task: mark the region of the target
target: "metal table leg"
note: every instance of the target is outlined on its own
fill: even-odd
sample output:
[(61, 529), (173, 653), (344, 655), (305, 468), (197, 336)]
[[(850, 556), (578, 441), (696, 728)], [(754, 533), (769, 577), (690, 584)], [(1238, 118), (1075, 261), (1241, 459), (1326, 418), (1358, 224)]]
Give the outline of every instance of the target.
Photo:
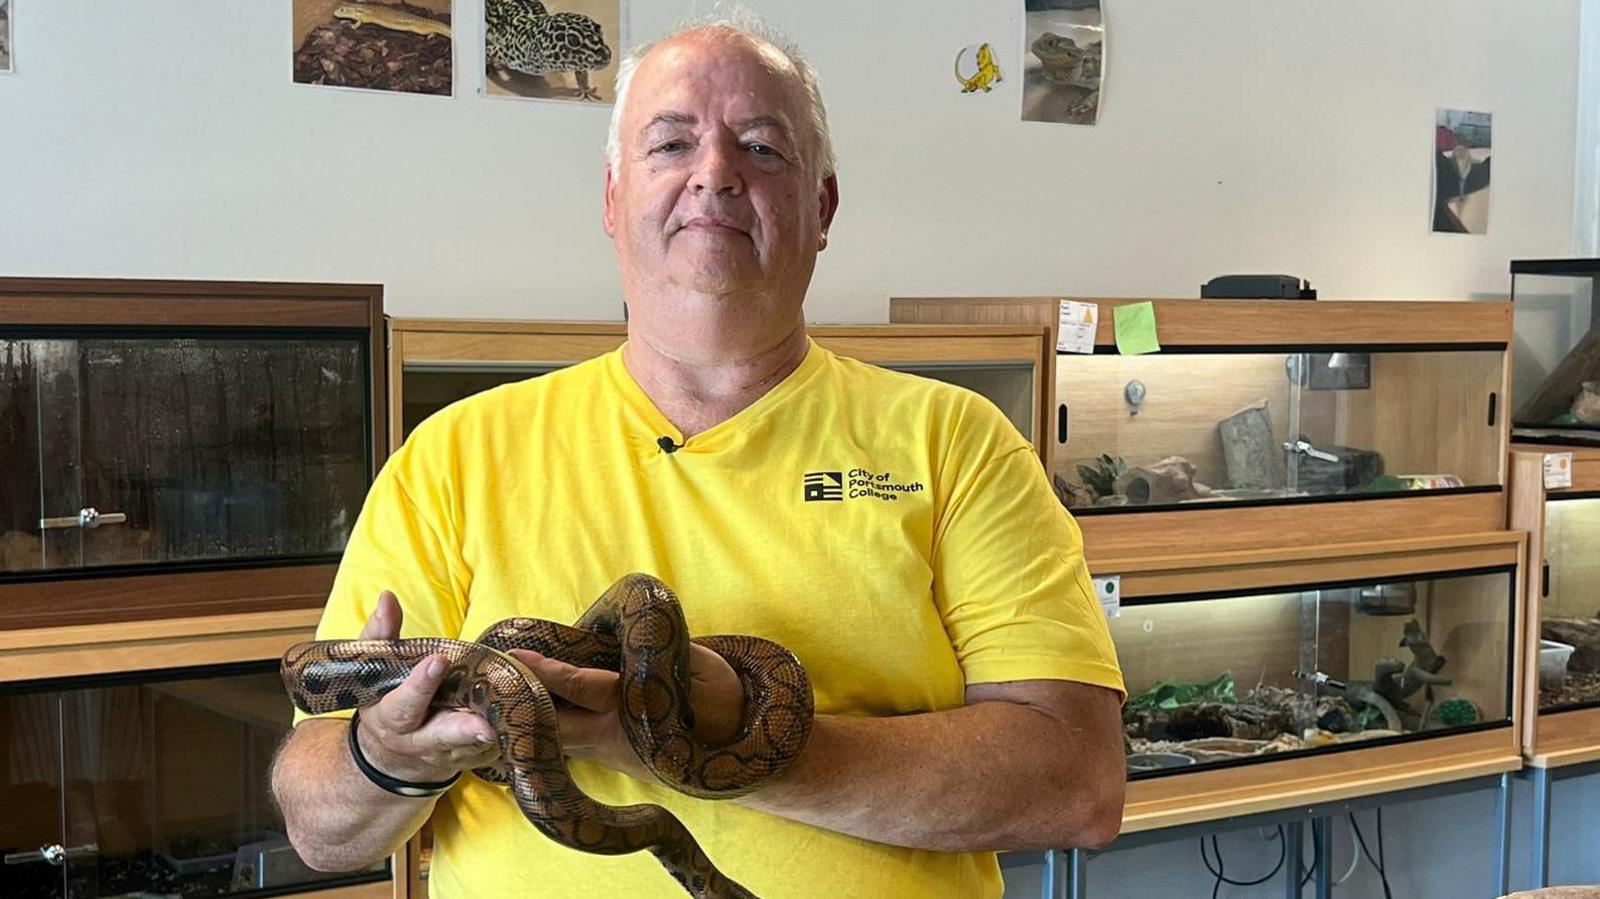
[(1058, 851), (1051, 849), (1045, 851), (1043, 861), (1040, 894), (1040, 899), (1058, 899), (1058, 886), (1059, 879), (1057, 867)]
[(1316, 893), (1317, 899), (1330, 899), (1332, 891), (1331, 872), (1332, 833), (1331, 818), (1318, 818), (1313, 820), (1313, 837), (1318, 848), (1315, 870)]
[(1085, 899), (1087, 890), (1086, 865), (1087, 860), (1084, 850), (1077, 848), (1070, 850), (1068, 858), (1068, 899)]
[(1532, 814), (1533, 832), (1532, 836), (1534, 852), (1532, 875), (1534, 887), (1546, 887), (1549, 880), (1549, 829), (1551, 814), (1551, 780), (1549, 768), (1536, 767), (1531, 770), (1534, 794)]
[(1297, 819), (1286, 823), (1284, 827), (1286, 856), (1285, 865), (1286, 870), (1285, 893), (1286, 899), (1301, 899), (1301, 873), (1303, 834), (1303, 823)]
[(1504, 895), (1509, 892), (1510, 868), (1510, 837), (1512, 808), (1510, 800), (1511, 792), (1512, 774), (1508, 772), (1501, 775), (1499, 786), (1496, 793), (1496, 825), (1498, 838), (1495, 866), (1497, 890), (1496, 895)]

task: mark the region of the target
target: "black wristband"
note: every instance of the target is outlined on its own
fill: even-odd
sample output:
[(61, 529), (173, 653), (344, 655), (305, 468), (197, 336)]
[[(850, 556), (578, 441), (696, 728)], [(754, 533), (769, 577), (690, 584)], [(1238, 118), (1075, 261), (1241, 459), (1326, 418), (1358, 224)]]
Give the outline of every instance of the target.
[(359, 714), (358, 709), (350, 720), (348, 731), (348, 741), (350, 752), (358, 770), (377, 786), (393, 794), (409, 798), (427, 798), (442, 794), (460, 778), (461, 772), (457, 772), (447, 780), (435, 782), (414, 782), (398, 779), (380, 771), (364, 756), (360, 748), (357, 733)]

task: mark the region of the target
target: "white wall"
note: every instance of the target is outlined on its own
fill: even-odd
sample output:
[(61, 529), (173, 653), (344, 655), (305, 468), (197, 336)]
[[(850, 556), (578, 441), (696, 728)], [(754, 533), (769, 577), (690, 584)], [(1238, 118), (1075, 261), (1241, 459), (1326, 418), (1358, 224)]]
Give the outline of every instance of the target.
[[(1088, 128), (1018, 122), (1020, 2), (770, 0), (750, 4), (792, 31), (820, 68), (840, 158), (843, 207), (809, 302), (813, 321), (882, 321), (890, 294), (1035, 293), (1187, 296), (1218, 272), (1280, 271), (1309, 277), (1324, 297), (1452, 297), (1506, 293), (1510, 258), (1567, 255), (1573, 246), (1578, 0), (1508, 6), (1481, 0), (1303, 2), (1110, 0), (1108, 74), (1100, 125)], [(368, 281), (385, 283), (391, 314), (615, 319), (620, 313), (611, 249), (600, 228), (601, 150), (609, 109), (477, 98), (479, 0), (458, 0), (457, 97), (449, 99), (327, 90), (290, 84), (289, 0), (13, 0), (17, 74), (0, 77), (0, 274)], [(1395, 808), (1387, 818), (1392, 875), (1403, 896), (1488, 896), (1486, 849), (1492, 807), (1486, 795)], [(1493, 111), (1495, 176), (1487, 237), (1428, 233), (1433, 110), (1440, 105)], [(1210, 890), (1195, 845), (1105, 856), (1090, 867), (1096, 896), (1189, 897)], [(1595, 778), (1558, 786), (1557, 879), (1600, 881)], [(957, 47), (990, 40), (1009, 76), (993, 95), (960, 96), (950, 71)], [(687, 0), (634, 2), (634, 36), (650, 36), (689, 8)], [(1264, 871), (1275, 850), (1236, 835), (1223, 840), (1231, 872)], [(1369, 871), (1340, 895), (1376, 895)], [(1282, 895), (1276, 884), (1222, 895)]]
[[(831, 247), (822, 257), (808, 312), (814, 321), (882, 321), (890, 294), (1039, 293), (1190, 295), (1217, 272), (1280, 271), (1308, 276), (1325, 297), (1441, 297), (1506, 293), (1508, 259), (1570, 252), (1578, 0), (1507, 6), (1482, 0), (1312, 3), (1253, 0), (1111, 2), (1108, 76), (1100, 125), (1091, 128), (1019, 122), (1021, 0), (892, 2), (760, 0), (751, 4), (792, 31), (822, 73), (840, 157), (843, 204)], [(290, 83), (289, 0), (14, 0), (17, 73), (0, 81), (0, 271), (10, 274), (349, 280), (384, 282), (392, 313), (611, 319), (620, 314), (611, 248), (600, 228), (601, 152), (608, 108), (477, 98), (479, 0), (458, 0), (457, 96), (451, 99), (329, 90)], [(1428, 233), (1433, 115), (1438, 104), (1493, 111), (1495, 175), (1487, 237)], [(992, 95), (960, 95), (950, 72), (956, 49), (975, 40), (993, 41), (1010, 76)], [(633, 2), (634, 36), (650, 36), (690, 8), (689, 0)]]

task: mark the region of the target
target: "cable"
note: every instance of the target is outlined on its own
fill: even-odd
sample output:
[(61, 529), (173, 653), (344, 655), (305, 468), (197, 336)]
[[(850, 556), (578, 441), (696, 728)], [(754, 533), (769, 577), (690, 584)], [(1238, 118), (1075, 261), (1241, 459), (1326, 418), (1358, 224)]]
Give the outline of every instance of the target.
[[(1353, 812), (1348, 814), (1351, 825), (1361, 851), (1368, 861), (1379, 873), (1385, 899), (1392, 899), (1392, 892), (1386, 876), (1386, 870), (1380, 862), (1374, 859), (1365, 842), (1364, 838)], [(1380, 857), (1382, 853), (1381, 828), (1381, 808), (1379, 814), (1379, 843)]]
[[(1345, 873), (1331, 883), (1335, 886), (1343, 885), (1355, 872), (1361, 860), (1361, 856), (1356, 846), (1352, 831), (1351, 842), (1351, 862)], [(1382, 848), (1380, 843), (1380, 862), (1382, 857)], [(1331, 827), (1334, 819), (1329, 819), (1329, 826)]]
[(1312, 866), (1308, 870), (1304, 870), (1302, 876), (1299, 881), (1299, 886), (1303, 888), (1312, 878), (1315, 874), (1322, 862), (1320, 853), (1321, 851), (1321, 841), (1314, 838), (1312, 842), (1313, 852)]
[(1245, 881), (1231, 879), (1224, 876), (1224, 866), (1219, 844), (1216, 834), (1210, 835), (1212, 850), (1216, 857), (1216, 868), (1213, 867), (1206, 851), (1205, 836), (1200, 839), (1202, 860), (1208, 871), (1216, 878), (1212, 893), (1214, 899), (1218, 896), (1222, 883), (1238, 886), (1252, 886), (1262, 884), (1274, 877), (1283, 867), (1287, 858), (1287, 845), (1281, 824), (1277, 829), (1280, 846), (1280, 858), (1272, 870), (1258, 879)]

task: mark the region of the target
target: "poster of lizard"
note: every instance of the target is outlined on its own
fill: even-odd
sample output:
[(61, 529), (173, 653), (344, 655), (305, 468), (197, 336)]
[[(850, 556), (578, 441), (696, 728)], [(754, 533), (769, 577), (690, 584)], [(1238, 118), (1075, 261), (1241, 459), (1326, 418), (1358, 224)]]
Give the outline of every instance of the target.
[(298, 83), (397, 92), (451, 95), (453, 54), (451, 0), (293, 0), (293, 79)]
[(485, 76), (481, 93), (488, 95), (606, 104), (615, 100), (615, 81), (620, 57), (627, 49), (622, 31), (624, 16), (622, 0), (483, 0)]
[(1022, 120), (1028, 121), (1091, 125), (1096, 124), (1103, 85), (1105, 36), (1100, 0), (1024, 0), (1024, 14)]

